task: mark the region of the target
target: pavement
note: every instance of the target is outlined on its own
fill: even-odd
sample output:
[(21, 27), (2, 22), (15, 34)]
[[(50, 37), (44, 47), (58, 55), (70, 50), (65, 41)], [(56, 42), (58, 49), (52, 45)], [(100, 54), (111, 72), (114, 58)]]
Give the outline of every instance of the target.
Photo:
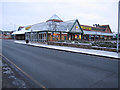
[(35, 81), (40, 85), (41, 85), (47, 88), (117, 88), (118, 86), (118, 63), (119, 61), (117, 59), (100, 57), (96, 56), (82, 54), (74, 53), (63, 51), (45, 48), (35, 47), (37, 46), (34, 47), (30, 45), (20, 44), (12, 42), (14, 41), (3, 40), (2, 47), (3, 49), (3, 53), (2, 54), (23, 71), (28, 75)]
[(62, 50), (71, 52), (80, 53), (91, 55), (100, 56), (104, 57), (113, 58), (120, 59), (120, 53), (107, 51), (100, 50), (88, 49), (79, 48), (71, 47), (60, 46), (50, 45), (38, 43), (33, 42), (29, 42), (28, 44), (25, 43), (27, 42), (23, 41), (16, 40), (14, 41), (15, 43), (30, 45), (39, 47), (43, 47), (53, 49)]

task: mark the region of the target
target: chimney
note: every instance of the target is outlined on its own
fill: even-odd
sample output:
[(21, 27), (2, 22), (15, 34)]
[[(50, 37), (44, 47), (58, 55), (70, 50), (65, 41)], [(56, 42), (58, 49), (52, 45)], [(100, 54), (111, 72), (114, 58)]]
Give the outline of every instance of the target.
[(99, 27), (101, 25), (97, 24), (93, 24), (94, 27)]

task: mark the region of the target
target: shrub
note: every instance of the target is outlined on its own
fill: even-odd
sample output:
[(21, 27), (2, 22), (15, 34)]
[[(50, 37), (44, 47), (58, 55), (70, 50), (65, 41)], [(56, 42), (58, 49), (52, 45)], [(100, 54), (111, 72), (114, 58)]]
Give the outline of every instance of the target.
[(64, 40), (60, 40), (57, 42), (64, 42)]
[[(93, 46), (105, 47), (116, 48), (117, 46), (118, 45), (114, 42), (115, 43), (109, 42), (93, 42), (92, 45)], [(120, 43), (118, 44), (120, 45)], [(120, 46), (119, 46), (119, 47), (120, 47)]]

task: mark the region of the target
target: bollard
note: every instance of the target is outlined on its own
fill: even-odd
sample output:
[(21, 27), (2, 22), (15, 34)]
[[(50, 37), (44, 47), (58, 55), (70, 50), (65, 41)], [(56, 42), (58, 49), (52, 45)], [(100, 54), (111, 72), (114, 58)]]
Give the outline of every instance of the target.
[(27, 45), (29, 42), (29, 40), (26, 40)]

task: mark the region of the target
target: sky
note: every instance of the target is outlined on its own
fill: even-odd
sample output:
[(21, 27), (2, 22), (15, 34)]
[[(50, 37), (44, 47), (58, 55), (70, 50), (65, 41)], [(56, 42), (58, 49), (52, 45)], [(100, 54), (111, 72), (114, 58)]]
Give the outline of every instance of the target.
[(34, 24), (47, 21), (51, 16), (55, 14), (57, 15), (64, 21), (78, 19), (80, 24), (83, 25), (88, 25), (93, 26), (93, 24), (107, 25), (109, 24), (111, 29), (113, 32), (117, 32), (118, 30), (118, 1), (120, 0), (0, 0), (0, 13), (1, 11), (0, 18), (0, 30), (17, 30), (19, 26), (33, 25)]

